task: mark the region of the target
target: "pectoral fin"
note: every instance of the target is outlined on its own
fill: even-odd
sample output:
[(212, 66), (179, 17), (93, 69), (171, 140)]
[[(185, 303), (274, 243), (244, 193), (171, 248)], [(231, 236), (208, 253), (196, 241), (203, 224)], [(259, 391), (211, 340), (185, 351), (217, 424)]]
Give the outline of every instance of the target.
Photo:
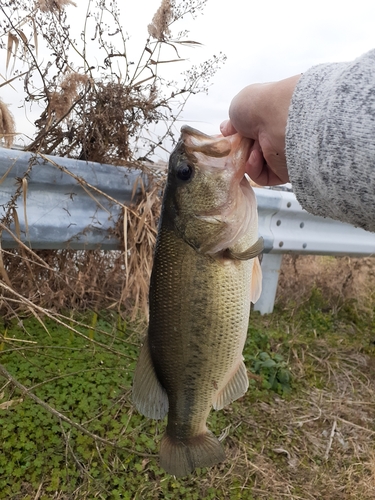
[(151, 357), (148, 341), (146, 341), (141, 350), (139, 358), (136, 367), (133, 384), (132, 397), (133, 402), (139, 412), (149, 418), (156, 419), (163, 419), (168, 412), (169, 403), (167, 393), (157, 378)]
[(255, 244), (250, 247), (244, 251), (240, 252), (238, 252), (230, 248), (229, 247), (226, 251), (226, 257), (236, 260), (247, 260), (252, 259), (256, 257), (261, 253), (262, 253), (264, 246), (262, 237), (260, 237)]
[(232, 402), (241, 397), (246, 393), (249, 384), (248, 380), (247, 371), (243, 361), (241, 361), (236, 371), (232, 377), (224, 387), (218, 394), (216, 399), (213, 403), (213, 407), (215, 410), (219, 410), (228, 405)]
[(222, 224), (223, 222), (223, 217), (219, 215), (209, 216), (198, 215), (194, 215), (195, 218), (202, 221), (206, 223), (218, 225), (216, 224)]
[(260, 262), (258, 257), (254, 261), (251, 280), (250, 293), (250, 299), (253, 304), (258, 300), (261, 294), (262, 288), (262, 272)]

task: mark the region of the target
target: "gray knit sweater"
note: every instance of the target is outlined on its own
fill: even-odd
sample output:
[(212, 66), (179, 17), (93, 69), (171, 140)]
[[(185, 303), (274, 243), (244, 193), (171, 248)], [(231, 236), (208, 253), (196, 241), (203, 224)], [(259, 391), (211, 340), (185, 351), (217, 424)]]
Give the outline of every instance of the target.
[(314, 67), (303, 74), (295, 90), (289, 111), (286, 139), (286, 153), (289, 176), (296, 196), (303, 208), (314, 214), (334, 218), (375, 232), (375, 49), (350, 63), (325, 64)]

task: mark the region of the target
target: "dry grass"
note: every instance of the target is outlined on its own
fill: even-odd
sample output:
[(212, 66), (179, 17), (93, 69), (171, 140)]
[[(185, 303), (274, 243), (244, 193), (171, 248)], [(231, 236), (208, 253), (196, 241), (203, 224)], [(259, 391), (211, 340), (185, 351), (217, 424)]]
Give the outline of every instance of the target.
[(289, 364), (293, 374), (294, 388), (290, 397), (284, 398), (274, 396), (264, 400), (250, 393), (241, 404), (225, 410), (233, 427), (226, 441), (229, 465), (224, 465), (210, 471), (206, 480), (217, 489), (217, 499), (228, 498), (228, 474), (233, 484), (235, 476), (240, 486), (234, 491), (242, 493), (232, 498), (275, 500), (339, 500), (369, 500), (375, 498), (375, 356), (371, 353), (364, 353), (357, 340), (357, 348), (344, 347), (339, 336), (332, 347), (331, 335), (307, 339), (302, 327), (292, 321), (286, 323), (276, 315), (267, 319), (270, 329), (291, 328), (288, 342), (290, 355)]
[(298, 306), (309, 299), (314, 288), (320, 289), (332, 307), (338, 307), (345, 301), (355, 300), (364, 307), (368, 305), (372, 308), (372, 301), (375, 290), (375, 258), (361, 258), (320, 256), (284, 255), (281, 269), (277, 295), (277, 301), (280, 306), (289, 305), (294, 301)]
[[(210, 500), (242, 499), (253, 500), (372, 500), (375, 494), (375, 455), (374, 450), (375, 428), (375, 354), (373, 349), (363, 348), (357, 338), (355, 345), (349, 345), (346, 338), (350, 333), (345, 322), (337, 324), (337, 331), (315, 336), (307, 328), (300, 325), (301, 316), (292, 317), (278, 313), (267, 317), (253, 316), (258, 328), (269, 329), (271, 349), (289, 354), (289, 365), (293, 375), (293, 392), (285, 398), (252, 387), (242, 400), (231, 405), (218, 414), (220, 425), (216, 424), (215, 429), (228, 425), (228, 432), (223, 441), (227, 454), (227, 461), (206, 471), (201, 471), (189, 477), (177, 480), (158, 469), (155, 456), (133, 458), (129, 453), (114, 453), (112, 462), (105, 460), (105, 465), (113, 476), (125, 473), (117, 463), (132, 461), (131, 470), (127, 469), (129, 488), (139, 483), (138, 493), (130, 497), (135, 499), (192, 498), (188, 494), (199, 493), (199, 498)], [(144, 433), (159, 441), (164, 424), (151, 424), (148, 419), (141, 419), (132, 408), (128, 390), (119, 403), (119, 415), (127, 414), (130, 421), (135, 415), (138, 424), (130, 426), (136, 440)], [(54, 498), (77, 500), (95, 497), (91, 484), (90, 463), (81, 460), (83, 482), (74, 494), (68, 495), (56, 490)], [(96, 498), (110, 498), (98, 486)], [(41, 486), (41, 495), (52, 498)], [(138, 452), (146, 451), (142, 440)], [(172, 488), (166, 495), (166, 483)], [(178, 494), (179, 488), (184, 488), (185, 493)], [(133, 472), (133, 465), (142, 467)], [(95, 444), (100, 449), (101, 442)]]
[(70, 5), (76, 6), (76, 3), (71, 0), (38, 0), (36, 3), (37, 8), (38, 8), (43, 12), (58, 12), (64, 9), (65, 6)]
[(370, 258), (359, 259), (312, 256), (284, 256), (277, 296), (277, 305), (289, 313), (290, 320), (287, 325), (281, 324), (277, 318), (268, 317), (270, 326), (277, 322), (277, 328), (286, 328), (289, 334), (290, 365), (294, 378), (300, 386), (295, 395), (285, 399), (276, 397), (268, 402), (255, 402), (246, 423), (254, 427), (254, 445), (249, 447), (247, 443), (237, 449), (235, 460), (243, 470), (238, 474), (245, 478), (243, 498), (266, 499), (322, 499), (326, 500), (349, 499), (369, 500), (375, 498), (375, 358), (372, 347), (366, 349), (368, 331), (354, 320), (338, 323), (334, 341), (330, 332), (325, 334), (315, 330), (311, 334), (311, 338), (306, 339), (306, 327), (298, 316), (297, 310), (308, 305), (313, 290), (320, 290), (328, 309), (335, 314), (350, 303), (357, 318), (363, 316), (373, 318), (373, 295), (375, 288), (375, 261)]
[(13, 117), (10, 111), (8, 106), (0, 100), (0, 141), (2, 140), (5, 146), (9, 148), (12, 146), (15, 134), (15, 122)]
[[(135, 317), (140, 314), (147, 316), (148, 289), (152, 263), (152, 255), (157, 232), (156, 228), (160, 209), (160, 183), (155, 181), (152, 188), (142, 193), (141, 200), (136, 206), (126, 207), (122, 217), (117, 224), (116, 234), (123, 243), (123, 249), (118, 251), (104, 252), (100, 250), (88, 250), (76, 251), (67, 249), (63, 250), (34, 251), (24, 245), (14, 250), (1, 250), (0, 271), (4, 280), (4, 285), (0, 282), (0, 292), (2, 316), (6, 319), (30, 311), (34, 305), (45, 310), (46, 314), (64, 311), (84, 312), (88, 310), (97, 311), (109, 309)], [(15, 233), (14, 238), (19, 241)]]
[[(25, 101), (41, 110), (36, 123), (36, 136), (24, 149), (43, 155), (50, 154), (115, 165), (129, 165), (137, 169), (142, 168), (139, 158), (148, 159), (164, 146), (166, 139), (173, 144), (176, 136), (175, 128), (185, 103), (191, 95), (203, 91), (225, 57), (215, 56), (198, 68), (193, 65), (179, 81), (163, 79), (163, 69), (166, 64), (181, 61), (180, 48), (197, 44), (187, 38), (187, 31), (172, 33), (172, 26), (186, 15), (193, 17), (204, 8), (205, 0), (190, 0), (181, 4), (163, 0), (151, 23), (157, 35), (147, 37), (138, 54), (128, 54), (128, 36), (120, 19), (121, 2), (89, 2), (87, 14), (84, 19), (79, 43), (74, 40), (69, 17), (75, 15), (75, 2), (68, 0), (39, 0), (35, 2), (16, 0), (0, 6), (0, 52), (8, 79), (0, 85), (15, 85), (17, 80), (21, 81)], [(7, 287), (0, 291), (0, 303), (5, 317), (20, 313), (22, 306), (20, 297), (25, 297), (25, 308), (29, 313), (33, 303), (49, 312), (65, 310), (79, 311), (109, 308), (136, 315), (147, 311), (147, 292), (160, 203), (160, 184), (151, 172), (149, 187), (136, 205), (124, 209), (123, 220), (118, 221), (118, 235), (124, 243), (122, 251), (109, 253), (98, 251), (73, 252), (69, 250), (34, 252), (22, 245), (17, 250), (4, 252), (0, 249), (0, 274)], [(9, 231), (13, 223), (16, 228), (14, 238), (19, 239), (17, 200), (26, 193), (28, 175), (34, 166), (32, 160), (14, 195), (5, 208), (6, 212), (1, 221), (0, 231)], [(15, 125), (8, 107), (0, 101), (0, 137), (8, 147), (14, 139)], [(158, 123), (158, 133), (150, 132)]]

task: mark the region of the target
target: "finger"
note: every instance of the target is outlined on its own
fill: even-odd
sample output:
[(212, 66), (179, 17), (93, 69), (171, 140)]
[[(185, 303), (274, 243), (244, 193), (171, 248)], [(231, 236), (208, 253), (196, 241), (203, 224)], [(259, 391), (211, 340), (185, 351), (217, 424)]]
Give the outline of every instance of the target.
[(267, 184), (268, 177), (265, 171), (268, 167), (264, 159), (262, 152), (254, 148), (251, 152), (248, 160), (246, 164), (246, 171), (252, 180), (258, 184), (263, 185)]
[(270, 186), (283, 184), (289, 180), (282, 178), (270, 168), (265, 159), (262, 152), (258, 149), (254, 149), (251, 153), (247, 162), (246, 167), (246, 171), (252, 180), (256, 183), (261, 186)]
[(230, 120), (224, 120), (220, 125), (220, 130), (223, 136), (228, 136), (237, 133), (236, 129), (233, 126)]

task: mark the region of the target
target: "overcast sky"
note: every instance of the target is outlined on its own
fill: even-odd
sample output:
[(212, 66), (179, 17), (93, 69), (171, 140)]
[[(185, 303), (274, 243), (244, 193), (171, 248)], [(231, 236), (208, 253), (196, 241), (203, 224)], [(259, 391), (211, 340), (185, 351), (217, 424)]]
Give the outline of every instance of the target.
[[(233, 96), (245, 86), (251, 83), (277, 80), (302, 72), (319, 63), (350, 60), (375, 47), (375, 2), (371, 0), (344, 1), (340, 0), (262, 0), (258, 1), (242, 0), (218, 1), (209, 0), (205, 15), (192, 25), (192, 32), (204, 43), (206, 52), (219, 49), (227, 54), (228, 60), (224, 67), (217, 75), (207, 98), (199, 97), (190, 102), (185, 114), (186, 119), (203, 121), (201, 127), (210, 133), (215, 131), (222, 119), (226, 117), (228, 106)], [(217, 8), (221, 4), (223, 8)]]
[[(207, 133), (217, 133), (220, 122), (227, 117), (228, 106), (233, 96), (245, 86), (251, 83), (278, 80), (304, 71), (313, 65), (321, 63), (350, 60), (375, 47), (375, 0), (344, 1), (340, 0), (208, 0), (204, 13), (193, 20), (188, 15), (174, 30), (189, 29), (189, 38), (202, 43), (203, 47), (191, 49), (182, 54), (196, 64), (220, 52), (227, 54), (227, 62), (213, 80), (208, 95), (193, 96), (186, 107), (181, 124), (188, 123)], [(160, 4), (160, 0), (121, 0), (119, 4), (123, 12), (124, 28), (131, 38), (132, 47), (142, 46), (147, 36), (147, 26)], [(18, 109), (21, 95), (3, 87), (0, 91), (0, 97), (12, 104), (11, 109), (17, 121), (17, 130), (27, 129), (30, 134), (32, 127), (26, 123), (23, 110)], [(72, 23), (82, 29), (87, 4), (87, 0), (75, 0), (79, 7), (68, 6), (67, 11)], [(0, 65), (0, 73), (4, 75), (4, 64), (5, 58), (3, 54)]]

